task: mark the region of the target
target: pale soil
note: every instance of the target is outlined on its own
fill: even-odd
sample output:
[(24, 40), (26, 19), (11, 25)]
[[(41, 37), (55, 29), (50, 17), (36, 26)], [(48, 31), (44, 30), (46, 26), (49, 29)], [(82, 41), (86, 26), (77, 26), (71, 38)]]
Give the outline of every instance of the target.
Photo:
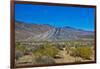
[[(61, 50), (58, 54), (59, 57), (60, 55), (60, 58), (54, 58), (54, 61), (57, 63), (67, 63), (80, 62), (93, 61), (94, 60), (94, 56), (90, 57), (93, 59), (91, 60), (86, 60), (85, 58), (85, 60), (80, 57), (74, 57), (69, 55), (71, 54), (68, 54), (66, 50)], [(22, 57), (15, 63), (19, 65), (21, 64), (21, 65), (25, 64), (23, 65), (28, 64), (26, 65), (31, 64), (32, 64), (32, 62), (34, 58), (34, 57), (31, 56), (33, 55), (26, 55)]]

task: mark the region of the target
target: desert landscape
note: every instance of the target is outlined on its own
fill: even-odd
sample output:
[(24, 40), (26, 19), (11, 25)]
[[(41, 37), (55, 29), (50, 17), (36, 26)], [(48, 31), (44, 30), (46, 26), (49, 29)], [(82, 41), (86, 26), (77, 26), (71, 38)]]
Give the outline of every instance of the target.
[(32, 66), (39, 65), (50, 65), (59, 64), (78, 63), (91, 62), (95, 61), (95, 23), (95, 18), (94, 16), (95, 12), (95, 8), (89, 7), (68, 6), (59, 6), (51, 5), (45, 4), (47, 5), (34, 4), (17, 4), (16, 2), (15, 7), (15, 18), (14, 22), (15, 30), (15, 65), (17, 66), (34, 65)]
[(15, 26), (15, 32), (16, 38), (15, 36), (16, 42), (16, 65), (26, 65), (31, 64), (35, 65), (46, 64), (53, 64), (66, 63), (81, 62), (94, 61), (94, 32), (92, 31), (87, 31), (66, 26), (61, 28), (52, 26), (51, 25), (43, 24), (26, 24), (22, 22), (16, 21)]

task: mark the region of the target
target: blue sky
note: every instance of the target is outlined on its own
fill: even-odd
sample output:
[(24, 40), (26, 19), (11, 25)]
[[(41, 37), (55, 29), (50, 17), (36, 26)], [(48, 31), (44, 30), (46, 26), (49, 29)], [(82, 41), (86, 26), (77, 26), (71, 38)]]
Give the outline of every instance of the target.
[(93, 8), (74, 7), (69, 6), (67, 7), (61, 6), (63, 7), (59, 6), (53, 6), (39, 5), (23, 4), (16, 4), (15, 7), (15, 20), (17, 21), (21, 21), (26, 23), (41, 24), (49, 24), (54, 26), (59, 27), (69, 26), (74, 28), (86, 30), (90, 31), (94, 31), (94, 15), (95, 9)]

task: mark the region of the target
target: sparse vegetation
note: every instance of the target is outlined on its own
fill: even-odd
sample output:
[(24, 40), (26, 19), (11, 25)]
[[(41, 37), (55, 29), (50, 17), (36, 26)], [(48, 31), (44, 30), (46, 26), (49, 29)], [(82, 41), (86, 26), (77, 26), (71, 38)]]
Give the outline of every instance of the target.
[[(93, 56), (93, 46), (91, 46), (91, 42), (89, 41), (65, 41), (61, 43), (62, 42), (50, 42), (44, 41), (43, 43), (42, 41), (42, 45), (40, 42), (40, 46), (38, 42), (33, 43), (35, 42), (28, 43), (24, 42), (26, 43), (22, 42), (16, 42), (16, 61), (19, 61), (17, 62), (21, 61), (20, 63), (24, 64), (23, 63), (27, 60), (23, 58), (27, 56), (31, 60), (33, 61), (30, 61), (32, 65), (33, 64), (54, 64), (58, 62), (55, 62), (57, 58), (57, 57), (61, 57), (57, 59), (66, 59), (64, 62), (70, 61), (73, 62), (71, 61), (76, 62), (81, 62), (85, 60), (89, 60), (92, 61), (91, 56)], [(62, 62), (64, 61), (59, 61)]]
[(53, 58), (49, 56), (40, 56), (42, 57), (35, 58), (35, 62), (32, 63), (34, 64), (55, 64), (54, 58)]
[(91, 47), (85, 46), (81, 46), (83, 47), (78, 47), (74, 49), (71, 49), (72, 51), (71, 55), (75, 57), (82, 57), (84, 59), (90, 59), (90, 58), (92, 55), (93, 54), (92, 51)]
[(49, 43), (44, 43), (43, 47), (42, 47), (38, 49), (34, 52), (32, 53), (36, 55), (35, 56), (41, 57), (42, 56), (47, 56), (54, 57), (59, 51), (59, 49), (57, 47), (53, 46)]

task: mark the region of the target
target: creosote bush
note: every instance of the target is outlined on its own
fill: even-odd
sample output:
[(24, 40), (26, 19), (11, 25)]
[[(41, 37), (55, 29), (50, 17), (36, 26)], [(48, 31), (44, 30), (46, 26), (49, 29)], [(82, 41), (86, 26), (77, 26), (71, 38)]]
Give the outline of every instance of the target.
[(40, 48), (34, 52), (33, 53), (34, 55), (38, 57), (47, 56), (54, 57), (57, 53), (58, 55), (59, 49), (54, 46), (53, 47), (50, 43), (46, 42), (48, 43), (44, 43), (43, 47)]
[(90, 59), (90, 58), (92, 55), (92, 51), (91, 47), (85, 46), (81, 46), (83, 47), (78, 47), (74, 49), (72, 49), (72, 54), (71, 55), (75, 57), (82, 57), (84, 59)]
[(19, 42), (15, 44), (17, 45), (15, 46), (16, 48), (16, 59), (18, 59), (18, 58), (23, 56), (24, 55), (26, 51), (26, 47), (24, 46)]

